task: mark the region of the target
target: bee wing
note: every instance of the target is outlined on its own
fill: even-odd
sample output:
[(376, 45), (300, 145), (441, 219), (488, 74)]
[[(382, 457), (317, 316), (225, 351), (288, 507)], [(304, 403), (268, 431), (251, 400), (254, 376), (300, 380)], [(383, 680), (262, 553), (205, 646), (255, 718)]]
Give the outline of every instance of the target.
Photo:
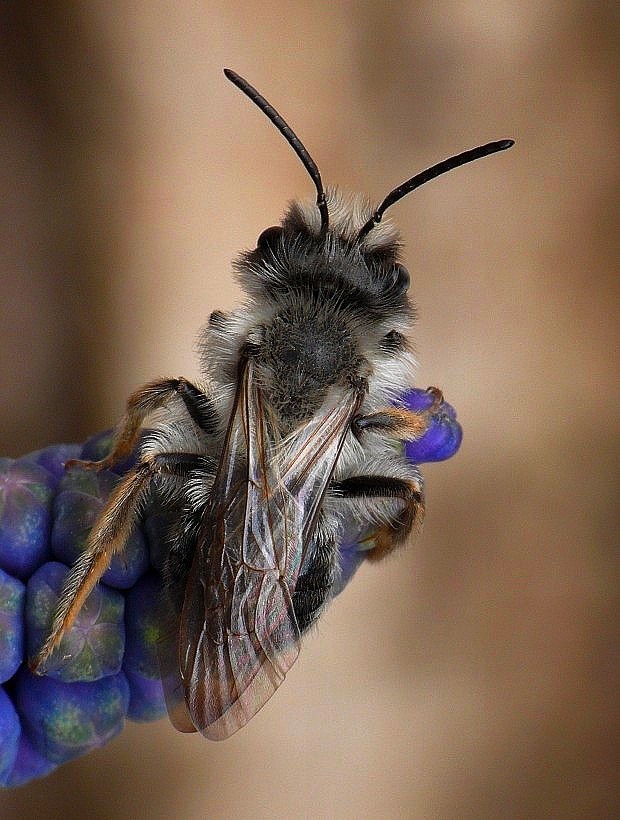
[(296, 435), (275, 446), (269, 435), (260, 389), (253, 376), (253, 364), (250, 359), (244, 367), (212, 493), (212, 498), (189, 576), (179, 632), (180, 675), (184, 687), (186, 704), (192, 724), (209, 739), (225, 739), (247, 723), (274, 693), (299, 654), (300, 635), (291, 599), (324, 495), (353, 416), (361, 401), (359, 390), (350, 389), (337, 403), (318, 415)]

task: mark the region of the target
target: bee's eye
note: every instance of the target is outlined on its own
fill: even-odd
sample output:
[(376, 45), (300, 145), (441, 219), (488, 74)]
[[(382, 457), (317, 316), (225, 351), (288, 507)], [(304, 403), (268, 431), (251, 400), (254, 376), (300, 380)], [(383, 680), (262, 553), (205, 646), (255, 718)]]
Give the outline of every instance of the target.
[(282, 226), (273, 226), (264, 230), (260, 235), (257, 242), (257, 247), (262, 250), (273, 249), (278, 242), (283, 232)]
[(394, 269), (394, 289), (401, 293), (405, 292), (410, 287), (410, 275), (406, 267), (401, 264), (397, 264)]
[(208, 320), (209, 326), (215, 329), (221, 329), (225, 326), (227, 319), (227, 315), (223, 311), (219, 310), (214, 310), (210, 315)]
[(381, 339), (379, 346), (382, 351), (386, 353), (394, 353), (404, 348), (406, 343), (404, 335), (395, 330), (392, 330)]

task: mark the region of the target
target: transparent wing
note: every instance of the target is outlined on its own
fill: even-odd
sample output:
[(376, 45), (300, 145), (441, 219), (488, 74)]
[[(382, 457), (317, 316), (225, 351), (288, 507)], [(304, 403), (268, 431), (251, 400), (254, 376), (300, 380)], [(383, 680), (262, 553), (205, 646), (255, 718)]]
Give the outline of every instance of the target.
[(253, 375), (253, 363), (249, 359), (243, 370), (207, 515), (200, 536), (188, 582), (179, 633), (179, 659), (186, 704), (193, 726), (210, 739), (225, 739), (243, 726), (271, 697), (298, 656), (300, 637), (292, 602), (292, 596), (323, 497), (348, 430), (349, 424), (361, 401), (360, 391), (352, 388), (297, 433), (277, 445), (270, 434), (263, 407), (261, 393)]

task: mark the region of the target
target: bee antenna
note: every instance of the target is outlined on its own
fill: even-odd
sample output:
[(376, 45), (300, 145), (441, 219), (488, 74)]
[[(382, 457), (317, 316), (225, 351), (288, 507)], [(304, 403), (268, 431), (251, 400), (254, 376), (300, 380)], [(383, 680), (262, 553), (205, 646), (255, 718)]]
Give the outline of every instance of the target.
[(507, 139), (489, 143), (466, 151), (442, 161), (419, 173), (400, 185), (389, 193), (371, 217), (360, 230), (356, 241), (360, 242), (375, 226), (379, 224), (385, 211), (402, 198), (424, 184), (444, 173), (470, 162), (496, 152), (508, 149), (514, 144), (514, 140)]
[(285, 138), (296, 153), (315, 184), (317, 191), (317, 205), (321, 218), (321, 235), (325, 235), (328, 229), (329, 217), (326, 199), (319, 170), (316, 164), (299, 138), (272, 105), (249, 83), (234, 71), (224, 68), (224, 75), (247, 96), (266, 115)]

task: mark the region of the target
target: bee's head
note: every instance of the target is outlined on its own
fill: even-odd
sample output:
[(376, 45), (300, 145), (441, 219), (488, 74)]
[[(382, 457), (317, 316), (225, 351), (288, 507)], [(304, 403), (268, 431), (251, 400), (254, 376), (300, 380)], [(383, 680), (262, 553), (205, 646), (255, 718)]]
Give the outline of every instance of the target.
[(333, 303), (350, 317), (366, 324), (381, 323), (393, 318), (409, 319), (410, 307), (407, 297), (409, 274), (398, 258), (400, 243), (398, 234), (393, 225), (387, 222), (362, 239), (357, 238), (361, 227), (372, 210), (362, 196), (344, 198), (339, 192), (330, 190), (326, 198), (330, 216), (330, 228), (322, 233), (318, 210), (313, 203), (291, 203), (280, 226), (269, 227), (259, 235), (256, 248), (241, 255), (235, 265), (238, 277), (245, 291), (252, 297), (275, 304), (290, 299), (313, 300), (320, 304)]
[(235, 264), (239, 279), (252, 301), (250, 313), (226, 317), (216, 312), (211, 318), (205, 343), (210, 346), (204, 365), (214, 379), (232, 385), (236, 374), (233, 354), (249, 342), (254, 347), (257, 372), (264, 394), (281, 417), (293, 424), (304, 419), (317, 410), (331, 386), (355, 377), (368, 377), (376, 360), (390, 376), (385, 360), (403, 355), (406, 347), (404, 336), (413, 314), (407, 295), (410, 275), (398, 259), (399, 237), (392, 225), (382, 221), (385, 210), (421, 185), (452, 168), (511, 146), (512, 140), (491, 143), (455, 156), (421, 172), (391, 191), (375, 209), (359, 197), (347, 200), (333, 190), (325, 192), (317, 165), (297, 136), (270, 103), (243, 78), (226, 68), (225, 75), (268, 117), (293, 148), (316, 186), (316, 201), (309, 205), (291, 204), (281, 224), (261, 232), (256, 248), (242, 254)]
[(316, 204), (308, 207), (292, 203), (281, 225), (267, 229), (260, 236), (255, 250), (242, 256), (236, 265), (243, 285), (249, 294), (276, 301), (291, 293), (315, 294), (343, 301), (348, 310), (365, 309), (370, 321), (381, 321), (387, 315), (406, 314), (409, 310), (406, 294), (410, 277), (397, 259), (399, 243), (395, 229), (381, 222), (385, 212), (403, 197), (432, 179), (456, 167), (511, 146), (512, 140), (493, 142), (454, 156), (415, 175), (390, 192), (374, 210), (359, 198), (348, 201), (333, 191), (325, 192), (318, 167), (299, 138), (272, 105), (244, 79), (229, 69), (224, 69), (225, 76), (260, 108), (290, 144), (309, 174), (316, 187)]

